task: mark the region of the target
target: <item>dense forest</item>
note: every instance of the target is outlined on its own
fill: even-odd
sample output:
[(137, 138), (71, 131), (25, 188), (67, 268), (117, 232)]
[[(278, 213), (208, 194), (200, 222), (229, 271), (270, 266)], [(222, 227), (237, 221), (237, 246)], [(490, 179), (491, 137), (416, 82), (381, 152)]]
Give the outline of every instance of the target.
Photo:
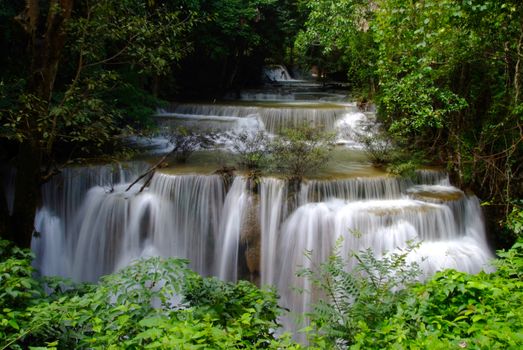
[[(0, 2), (0, 185), (0, 269), (0, 349), (45, 348), (217, 348), (321, 348), (520, 348), (523, 342), (521, 297), (523, 258), (520, 236), (523, 232), (523, 3), (518, 0), (294, 0), (31, 0)], [(334, 254), (318, 271), (303, 272), (317, 289), (337, 302), (317, 305), (310, 314), (311, 324), (303, 330), (309, 345), (295, 343), (291, 335), (275, 332), (280, 312), (276, 292), (261, 290), (247, 282), (229, 283), (202, 277), (189, 270), (183, 260), (155, 258), (103, 278), (99, 284), (75, 284), (54, 278), (39, 277), (31, 265), (32, 254), (28, 251), (35, 229), (35, 213), (42, 203), (42, 187), (69, 165), (129, 159), (133, 154), (125, 142), (126, 137), (154, 130), (153, 115), (157, 107), (172, 101), (215, 100), (264, 83), (263, 66), (283, 64), (298, 78), (314, 68), (319, 82), (342, 86), (363, 109), (376, 105), (380, 130), (371, 141), (388, 140), (393, 147), (375, 156), (374, 162), (397, 175), (422, 166), (437, 166), (447, 170), (454, 185), (480, 197), (493, 247), (501, 249), (496, 272), (472, 275), (444, 270), (423, 283), (416, 282), (419, 271), (400, 254), (383, 261), (361, 253), (358, 268), (348, 274)], [(9, 205), (6, 187), (10, 168), (16, 168), (13, 205)], [(397, 280), (383, 277), (386, 271), (396, 271)]]

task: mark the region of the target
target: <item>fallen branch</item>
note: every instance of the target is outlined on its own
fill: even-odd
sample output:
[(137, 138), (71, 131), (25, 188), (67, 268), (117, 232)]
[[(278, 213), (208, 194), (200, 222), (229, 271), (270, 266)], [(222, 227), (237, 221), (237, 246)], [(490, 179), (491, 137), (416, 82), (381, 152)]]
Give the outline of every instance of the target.
[(145, 177), (149, 175), (149, 177), (145, 182), (140, 189), (138, 193), (141, 193), (148, 184), (149, 184), (153, 177), (156, 170), (160, 168), (162, 168), (166, 166), (166, 164), (164, 164), (165, 160), (171, 155), (177, 151), (176, 147), (175, 149), (163, 156), (155, 165), (151, 167), (145, 172), (138, 177), (134, 182), (129, 185), (125, 191), (125, 192), (129, 191), (132, 187)]

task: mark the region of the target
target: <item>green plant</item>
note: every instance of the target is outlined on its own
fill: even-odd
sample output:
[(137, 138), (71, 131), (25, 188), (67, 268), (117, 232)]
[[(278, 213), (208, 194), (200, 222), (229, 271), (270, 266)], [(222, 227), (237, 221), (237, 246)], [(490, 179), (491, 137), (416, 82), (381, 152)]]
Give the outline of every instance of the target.
[[(288, 335), (277, 339), (273, 333), (277, 327), (276, 318), (279, 313), (274, 292), (261, 290), (246, 281), (235, 284), (204, 278), (189, 270), (184, 260), (155, 258), (138, 261), (115, 274), (106, 276), (96, 285), (69, 286), (63, 291), (61, 281), (56, 280), (47, 284), (56, 292), (49, 296), (43, 293), (43, 282), (31, 277), (30, 255), (20, 255), (16, 249), (12, 256), (0, 264), (1, 281), (7, 292), (0, 295), (3, 309), (0, 320), (0, 349), (20, 349), (30, 347), (73, 349), (198, 349), (202, 348), (223, 349), (299, 349), (299, 345), (293, 344)], [(16, 277), (14, 271), (21, 271)]]
[(179, 127), (172, 131), (168, 132), (169, 141), (173, 146), (173, 151), (170, 152), (174, 154), (176, 161), (180, 163), (185, 163), (187, 160), (196, 150), (210, 148), (214, 143), (213, 135), (210, 135), (190, 130), (184, 127)]
[(382, 166), (391, 162), (393, 158), (393, 145), (392, 145), (389, 137), (383, 132), (378, 132), (374, 133), (360, 133), (355, 135), (358, 142), (362, 144), (366, 153), (369, 157), (373, 164), (377, 166)]
[(357, 261), (356, 267), (351, 271), (347, 270), (347, 261), (340, 255), (341, 239), (337, 244), (333, 253), (326, 262), (314, 267), (305, 269), (299, 275), (310, 280), (314, 290), (304, 292), (315, 293), (322, 296), (308, 315), (312, 326), (310, 334), (313, 344), (322, 344), (330, 348), (345, 348), (355, 342), (358, 334), (364, 330), (377, 328), (381, 321), (395, 313), (398, 305), (406, 296), (405, 288), (411, 284), (418, 276), (420, 272), (417, 263), (408, 263), (406, 259), (410, 251), (416, 247), (412, 244), (405, 250), (388, 253), (378, 258), (372, 250), (368, 249), (364, 251), (352, 253), (352, 257)]
[(285, 129), (273, 142), (271, 146), (271, 152), (274, 163), (275, 170), (287, 176), (292, 181), (296, 181), (300, 182), (305, 175), (313, 173), (322, 167), (330, 157), (330, 153), (334, 147), (334, 133), (326, 132), (319, 128), (304, 124), (292, 129)]
[(523, 244), (520, 240), (511, 250), (498, 252), (500, 259), (495, 262), (498, 271), (489, 274), (482, 272), (476, 275), (471, 275), (453, 270), (441, 271), (425, 283), (416, 285), (406, 290), (407, 295), (397, 307), (395, 313), (384, 319), (374, 329), (366, 328), (357, 336), (353, 349), (376, 348), (406, 348), (445, 349), (454, 348), (477, 349), (520, 349), (523, 344), (523, 307), (521, 303), (523, 287), (522, 277), (523, 265)]
[(247, 170), (252, 173), (257, 173), (268, 166), (267, 165), (270, 151), (270, 141), (267, 134), (265, 132), (261, 131), (254, 133), (244, 131), (234, 136), (232, 140), (234, 150), (238, 156), (238, 163), (239, 167)]
[(508, 215), (505, 222), (505, 227), (510, 231), (511, 231), (514, 236), (519, 237), (523, 236), (523, 200), (519, 200), (514, 202), (511, 212)]
[(32, 253), (28, 250), (16, 248), (8, 241), (0, 240), (0, 344), (8, 344), (15, 341), (18, 337), (17, 334), (30, 324), (31, 313), (26, 309), (36, 304), (46, 296), (41, 284), (33, 278), (34, 270), (31, 265), (32, 257)]

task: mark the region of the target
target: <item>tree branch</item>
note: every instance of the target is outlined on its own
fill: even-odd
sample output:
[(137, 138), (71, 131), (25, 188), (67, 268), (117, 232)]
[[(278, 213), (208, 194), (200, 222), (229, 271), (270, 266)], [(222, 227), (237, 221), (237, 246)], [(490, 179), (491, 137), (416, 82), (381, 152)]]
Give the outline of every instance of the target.
[(156, 164), (151, 167), (137, 178), (137, 179), (126, 188), (125, 192), (129, 191), (131, 188), (141, 180), (147, 176), (150, 175), (150, 176), (138, 192), (142, 192), (145, 187), (150, 183), (154, 174), (157, 169), (165, 167), (164, 161), (171, 155), (177, 151), (177, 147), (170, 152), (163, 156)]

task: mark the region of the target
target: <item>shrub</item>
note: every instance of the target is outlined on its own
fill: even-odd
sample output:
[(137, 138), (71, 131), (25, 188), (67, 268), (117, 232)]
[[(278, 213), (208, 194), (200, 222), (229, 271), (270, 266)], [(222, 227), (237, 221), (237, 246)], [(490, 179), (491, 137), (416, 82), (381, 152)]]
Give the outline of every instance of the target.
[[(368, 252), (358, 255), (359, 267), (352, 273), (346, 272), (341, 258), (333, 256), (315, 272), (307, 269), (306, 273), (320, 290), (326, 291), (330, 298), (319, 303), (311, 313), (313, 344), (331, 348), (374, 349), (521, 349), (523, 345), (523, 307), (521, 303), (523, 296), (523, 243), (520, 239), (509, 251), (498, 251), (500, 259), (495, 262), (498, 271), (489, 274), (482, 272), (474, 276), (453, 270), (439, 272), (426, 282), (408, 285), (414, 271), (406, 265), (402, 254), (390, 256), (383, 261), (375, 258)], [(396, 289), (401, 285), (407, 285), (406, 289)]]
[(415, 245), (409, 245), (408, 249), (387, 254), (378, 259), (370, 249), (352, 254), (358, 263), (352, 271), (347, 271), (346, 260), (340, 255), (341, 239), (334, 252), (327, 261), (316, 267), (305, 269), (300, 272), (301, 276), (309, 279), (318, 293), (326, 297), (319, 300), (308, 315), (311, 321), (312, 330), (310, 334), (313, 344), (321, 344), (330, 348), (344, 348), (354, 343), (358, 334), (364, 330), (376, 328), (384, 318), (391, 316), (396, 312), (398, 303), (406, 297), (405, 287), (414, 282), (420, 271), (418, 265), (414, 263), (407, 263), (406, 259), (409, 252), (413, 249)]
[(115, 274), (106, 276), (96, 285), (86, 285), (59, 291), (48, 296), (43, 293), (42, 282), (32, 277), (31, 258), (27, 251), (20, 255), (16, 249), (9, 258), (3, 259), (0, 268), (2, 288), (1, 300), (3, 309), (0, 315), (0, 349), (20, 349), (30, 347), (73, 349), (191, 349), (209, 348), (216, 349), (298, 349), (299, 345), (293, 344), (287, 335), (276, 339), (273, 333), (278, 327), (276, 319), (279, 313), (274, 292), (261, 290), (246, 281), (235, 284), (223, 282), (213, 278), (204, 278), (187, 269), (185, 260), (154, 258), (139, 261)]
[(267, 134), (263, 131), (259, 131), (255, 133), (243, 131), (241, 133), (234, 135), (232, 139), (234, 151), (238, 154), (238, 166), (243, 169), (248, 170), (250, 173), (257, 174), (263, 169), (267, 167), (270, 153), (270, 140)]
[(210, 148), (214, 143), (213, 135), (195, 132), (184, 127), (179, 127), (168, 133), (169, 142), (173, 145), (173, 151), (170, 153), (174, 154), (176, 161), (180, 163), (185, 163), (190, 156), (197, 150)]
[(324, 131), (320, 128), (303, 124), (296, 128), (283, 130), (280, 136), (275, 139), (271, 147), (275, 170), (285, 175), (291, 180), (296, 180), (299, 182), (305, 175), (314, 173), (324, 165), (330, 157), (330, 153), (334, 147), (334, 134)]

